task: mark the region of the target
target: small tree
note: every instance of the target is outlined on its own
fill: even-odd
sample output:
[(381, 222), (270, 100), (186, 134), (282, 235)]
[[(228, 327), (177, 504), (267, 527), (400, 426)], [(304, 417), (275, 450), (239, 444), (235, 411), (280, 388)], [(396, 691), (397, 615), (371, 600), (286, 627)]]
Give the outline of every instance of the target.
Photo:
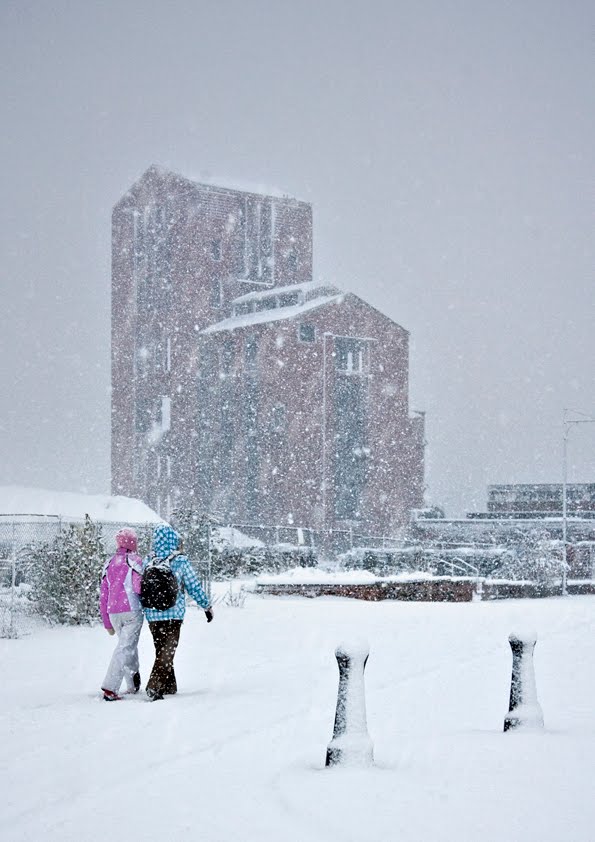
[(560, 542), (552, 540), (548, 532), (544, 530), (533, 530), (529, 533), (524, 535), (515, 548), (516, 552), (508, 557), (498, 572), (502, 576), (508, 576), (513, 579), (523, 579), (542, 585), (551, 585), (561, 578), (564, 567), (566, 563), (562, 557), (562, 550)]
[(51, 622), (76, 625), (91, 622), (98, 618), (98, 605), (101, 570), (105, 560), (105, 551), (99, 527), (86, 515), (84, 525), (70, 525), (65, 533), (61, 533), (51, 542), (35, 549), (31, 559), (31, 578), (32, 586), (31, 597), (35, 603), (37, 612)]
[(171, 519), (172, 525), (180, 534), (184, 543), (184, 552), (192, 561), (204, 561), (209, 557), (211, 520), (207, 513), (202, 513), (190, 508), (187, 509), (178, 509), (173, 512)]

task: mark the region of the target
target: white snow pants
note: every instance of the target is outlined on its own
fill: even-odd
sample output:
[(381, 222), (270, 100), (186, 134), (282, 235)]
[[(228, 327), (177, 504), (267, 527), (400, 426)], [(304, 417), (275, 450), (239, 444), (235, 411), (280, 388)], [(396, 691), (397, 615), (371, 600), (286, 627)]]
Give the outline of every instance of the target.
[(102, 688), (117, 693), (120, 688), (123, 679), (125, 678), (128, 691), (134, 689), (133, 676), (139, 671), (138, 642), (143, 621), (143, 611), (131, 611), (127, 612), (110, 614), (110, 621), (118, 636), (117, 644), (112, 656)]

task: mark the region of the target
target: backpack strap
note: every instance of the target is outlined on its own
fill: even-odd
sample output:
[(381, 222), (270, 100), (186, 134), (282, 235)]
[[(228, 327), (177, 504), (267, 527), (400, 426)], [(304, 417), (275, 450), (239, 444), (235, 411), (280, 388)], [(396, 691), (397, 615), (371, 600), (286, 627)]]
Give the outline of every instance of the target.
[(132, 571), (137, 573), (138, 575), (142, 576), (143, 572), (142, 567), (140, 568), (134, 563), (130, 562), (129, 556), (128, 549), (126, 552), (126, 562)]

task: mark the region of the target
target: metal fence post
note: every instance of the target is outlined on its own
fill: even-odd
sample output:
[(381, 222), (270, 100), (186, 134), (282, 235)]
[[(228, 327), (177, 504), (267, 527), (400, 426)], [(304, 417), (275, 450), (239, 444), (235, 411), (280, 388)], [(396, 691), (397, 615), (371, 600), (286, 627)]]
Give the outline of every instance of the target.
[(15, 621), (15, 600), (16, 578), (16, 524), (13, 523), (12, 555), (11, 572), (11, 587), (10, 610), (10, 616), (9, 635), (12, 639), (17, 636)]

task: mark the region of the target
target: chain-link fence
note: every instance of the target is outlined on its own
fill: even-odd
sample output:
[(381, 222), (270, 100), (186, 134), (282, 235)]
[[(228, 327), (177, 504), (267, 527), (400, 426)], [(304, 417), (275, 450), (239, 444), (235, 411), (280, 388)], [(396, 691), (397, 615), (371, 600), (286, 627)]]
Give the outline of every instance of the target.
[(233, 523), (226, 526), (221, 525), (217, 528), (225, 534), (227, 529), (229, 533), (225, 538), (232, 547), (234, 543), (234, 529), (242, 534), (259, 540), (269, 547), (282, 544), (310, 547), (314, 549), (324, 549), (331, 557), (342, 554), (351, 549), (360, 548), (386, 548), (397, 547), (400, 543), (400, 539), (396, 537), (372, 535), (361, 533), (354, 529), (317, 530), (307, 527), (292, 525), (273, 526), (260, 524)]
[(31, 514), (33, 515), (0, 515), (0, 637), (17, 637), (26, 632), (31, 630), (34, 625), (34, 607), (30, 598), (30, 581), (29, 572), (32, 551), (39, 546), (52, 541), (62, 532), (62, 521), (59, 516)]
[[(259, 541), (269, 548), (278, 548), (287, 545), (312, 550), (317, 558), (324, 556), (332, 557), (358, 547), (394, 547), (399, 542), (394, 537), (361, 535), (352, 529), (323, 532), (293, 525), (275, 526), (256, 524), (217, 524), (207, 516), (202, 516), (194, 524), (174, 523), (184, 538), (184, 548), (209, 598), (212, 594), (213, 557), (224, 545), (233, 549), (235, 544), (245, 547), (251, 538)], [(35, 607), (31, 597), (31, 560), (33, 553), (43, 546), (50, 545), (59, 536), (65, 533), (74, 522), (81, 522), (55, 515), (19, 514), (0, 514), (0, 637), (16, 637), (31, 630), (35, 624)], [(137, 533), (139, 554), (143, 557), (150, 554), (152, 534), (155, 524), (131, 524), (127, 522), (100, 522), (99, 526), (107, 558), (116, 550), (115, 536), (121, 528), (133, 526)]]
[[(0, 637), (11, 638), (18, 637), (31, 631), (36, 623), (35, 606), (31, 598), (31, 569), (33, 552), (46, 545), (50, 545), (59, 536), (64, 534), (75, 521), (56, 515), (18, 514), (0, 514)], [(99, 522), (106, 558), (113, 554), (116, 548), (115, 536), (121, 528), (133, 526), (137, 534), (139, 555), (144, 556), (150, 554), (152, 536), (155, 524), (131, 524), (127, 522)], [(207, 595), (211, 598), (211, 576), (210, 535), (209, 531), (208, 551), (199, 558), (188, 552), (189, 557)]]

